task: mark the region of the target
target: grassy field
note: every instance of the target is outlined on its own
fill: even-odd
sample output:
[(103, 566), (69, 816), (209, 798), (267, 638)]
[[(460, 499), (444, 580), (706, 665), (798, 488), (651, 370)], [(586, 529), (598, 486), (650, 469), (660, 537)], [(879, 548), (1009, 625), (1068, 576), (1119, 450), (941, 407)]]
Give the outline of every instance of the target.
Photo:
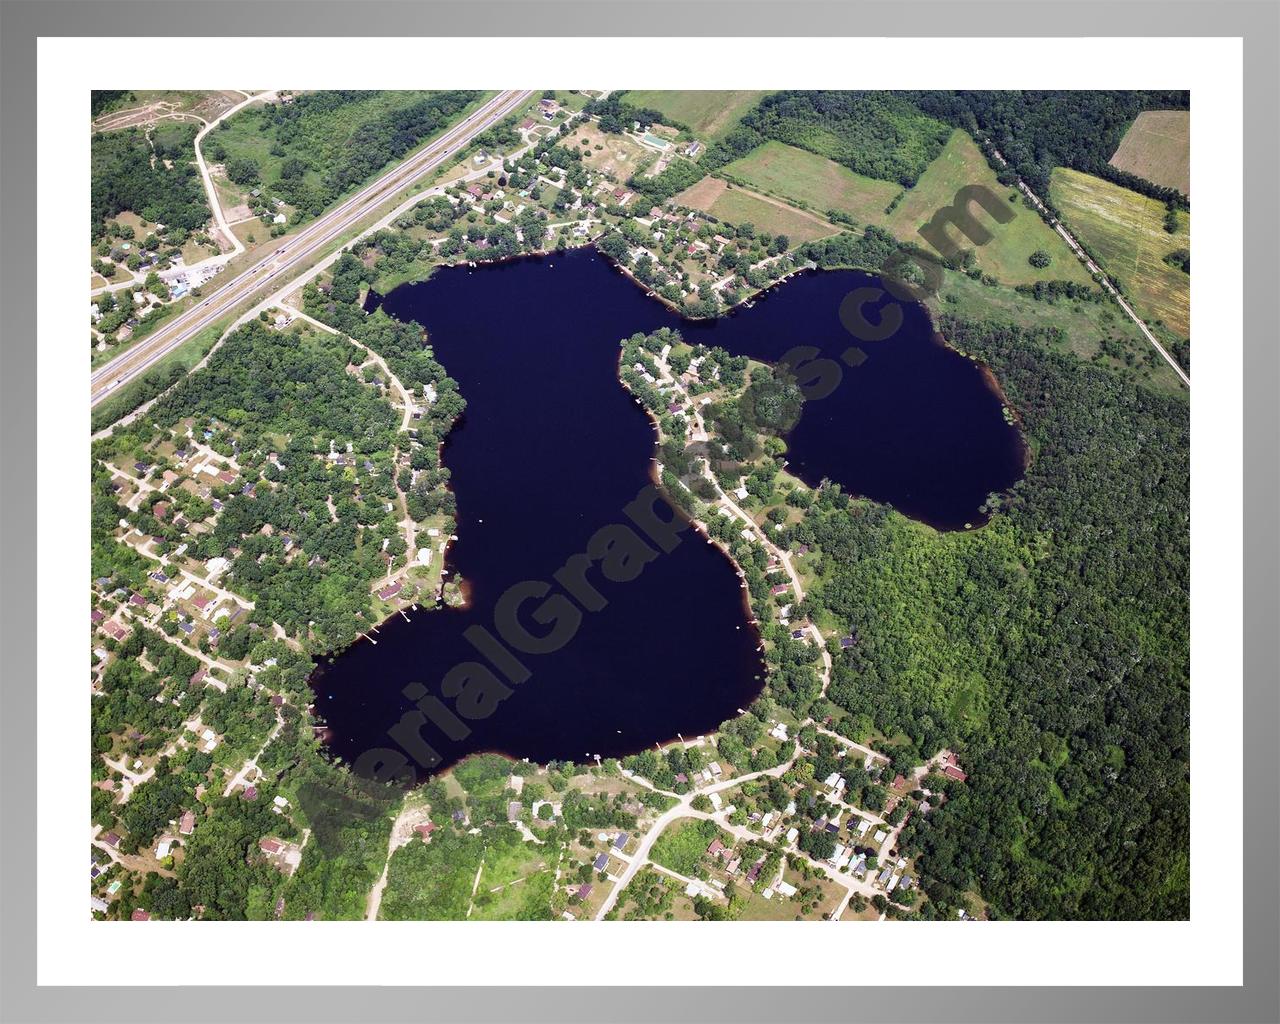
[(651, 91), (627, 91), (624, 101), (635, 106), (653, 108), (690, 128), (699, 139), (713, 140), (718, 139), (734, 127), (742, 116), (759, 102), (767, 92), (755, 90), (723, 90)]
[(556, 845), (540, 845), (524, 842), (514, 828), (503, 827), (496, 830), (488, 837), (472, 918), (486, 920), (528, 920), (549, 918), (554, 880), (554, 868), (559, 852)]
[[(941, 153), (929, 166), (914, 187), (909, 190), (890, 216), (881, 222), (898, 238), (932, 248), (918, 232), (940, 210), (951, 205), (958, 190), (968, 185), (982, 185), (989, 188), (1006, 203), (1015, 216), (1009, 223), (999, 224), (980, 211), (975, 214), (995, 236), (986, 245), (975, 248), (978, 267), (1004, 284), (1014, 285), (1042, 280), (1062, 280), (1090, 283), (1091, 277), (1059, 236), (1020, 200), (1009, 203), (1010, 189), (999, 184), (980, 149), (966, 133), (956, 130)], [(1044, 269), (1032, 268), (1027, 259), (1039, 249), (1051, 256), (1052, 263)], [(966, 247), (973, 247), (962, 235), (957, 240)]]
[(828, 159), (776, 141), (769, 141), (723, 168), (724, 173), (764, 192), (783, 197), (823, 213), (829, 210), (836, 210), (853, 218), (860, 224), (881, 222), (884, 217), (884, 210), (901, 190), (899, 185), (862, 176)]
[(583, 164), (590, 170), (603, 172), (624, 181), (633, 175), (641, 173), (657, 160), (655, 152), (646, 148), (627, 135), (601, 132), (591, 121), (576, 129), (565, 144), (570, 148), (579, 148), (583, 155)]
[(675, 821), (663, 831), (652, 847), (651, 858), (654, 862), (686, 876), (693, 876), (702, 860), (707, 848), (714, 839), (718, 838), (727, 845), (731, 845), (731, 838), (712, 822), (704, 819), (684, 819)]
[(1189, 196), (1190, 112), (1183, 110), (1166, 111), (1145, 111), (1139, 114), (1124, 136), (1110, 161), (1111, 165), (1159, 185), (1174, 188)]
[[(899, 239), (932, 248), (918, 232), (940, 210), (951, 205), (959, 188), (972, 184), (985, 185), (1005, 202), (1015, 219), (1002, 225), (980, 212), (975, 215), (991, 229), (994, 238), (979, 248), (960, 235), (957, 240), (966, 247), (974, 248), (978, 268), (1007, 285), (1059, 279), (1089, 284), (1091, 277), (1066, 246), (1065, 242), (1019, 199), (1010, 203), (1011, 190), (1000, 185), (979, 148), (967, 134), (957, 130), (951, 135), (939, 156), (928, 165), (915, 186), (904, 192), (898, 185), (856, 174), (836, 162), (792, 146), (770, 141), (724, 168), (726, 173), (788, 200), (822, 212), (835, 209), (851, 217), (861, 225), (874, 224), (888, 229)], [(733, 218), (715, 207), (727, 202), (705, 178), (676, 199), (729, 221)], [(1031, 266), (1028, 258), (1039, 249), (1050, 255), (1051, 264), (1042, 270)], [(884, 212), (902, 193), (891, 213)]]
[(691, 208), (704, 210), (719, 220), (735, 225), (750, 223), (759, 231), (787, 235), (792, 247), (808, 241), (836, 233), (839, 229), (821, 217), (794, 208), (786, 204), (728, 184), (722, 180), (708, 177), (676, 196), (674, 201)]
[(1096, 177), (1060, 167), (1052, 172), (1050, 195), (1067, 225), (1098, 258), (1104, 270), (1122, 284), (1136, 311), (1147, 320), (1159, 321), (1180, 336), (1189, 337), (1190, 275), (1164, 262), (1164, 257), (1175, 250), (1190, 249), (1189, 212), (1178, 211), (1178, 232), (1171, 234), (1163, 229), (1164, 204)]
[[(946, 271), (940, 293), (929, 300), (928, 305), (935, 316), (945, 313), (971, 318), (1005, 321), (1024, 327), (1057, 327), (1064, 333), (1059, 351), (1083, 360), (1096, 362), (1162, 392), (1173, 394), (1185, 393), (1181, 382), (1129, 319), (1111, 301), (1091, 302), (1062, 299), (1052, 302), (1039, 301), (1008, 288), (986, 286), (960, 273)], [(853, 737), (865, 742), (873, 737), (865, 734)]]

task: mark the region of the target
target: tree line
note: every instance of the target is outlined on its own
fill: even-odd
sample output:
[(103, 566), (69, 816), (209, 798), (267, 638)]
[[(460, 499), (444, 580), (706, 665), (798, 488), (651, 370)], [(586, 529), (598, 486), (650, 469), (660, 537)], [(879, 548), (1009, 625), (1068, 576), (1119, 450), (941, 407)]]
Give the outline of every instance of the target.
[(1023, 180), (1047, 202), (1051, 171), (1056, 166), (1064, 166), (1098, 176), (1161, 201), (1187, 208), (1189, 200), (1175, 189), (1160, 186), (1111, 166), (1109, 161), (1136, 115), (1147, 110), (1190, 109), (1190, 92), (1185, 90), (929, 90), (905, 93), (922, 111), (963, 129), (995, 146)]

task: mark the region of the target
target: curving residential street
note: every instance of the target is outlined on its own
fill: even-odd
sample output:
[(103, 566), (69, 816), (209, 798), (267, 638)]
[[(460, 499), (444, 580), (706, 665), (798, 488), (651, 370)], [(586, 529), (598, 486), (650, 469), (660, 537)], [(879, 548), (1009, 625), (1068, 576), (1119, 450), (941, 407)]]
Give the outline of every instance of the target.
[[(761, 839), (760, 835), (726, 820), (723, 812), (708, 813), (692, 807), (695, 798), (725, 791), (761, 777), (781, 777), (794, 765), (801, 752), (799, 745), (794, 743), (790, 757), (772, 768), (742, 775), (690, 791), (682, 796), (660, 789), (638, 776), (629, 776), (633, 781), (677, 799), (677, 803), (655, 820), (642, 837), (635, 852), (629, 855), (613, 853), (627, 864), (593, 917), (600, 921), (613, 910), (626, 887), (643, 866), (647, 865), (652, 847), (668, 826), (683, 817), (711, 820), (738, 839), (748, 841)], [(791, 563), (790, 553), (775, 545), (766, 532), (725, 493), (704, 458), (701, 474), (713, 484), (720, 502), (755, 535), (758, 542), (784, 567), (797, 602), (803, 600), (805, 593), (802, 581)], [(830, 919), (839, 920), (852, 897), (857, 893), (869, 898), (879, 892), (868, 882), (834, 871), (802, 850), (796, 849), (792, 853), (802, 857), (825, 878), (842, 887), (846, 891)], [(671, 372), (665, 351), (654, 359), (662, 382), (674, 388), (692, 409), (697, 407), (677, 375)], [(824, 696), (830, 684), (833, 662), (819, 629), (811, 623), (808, 628), (815, 641), (822, 660), (821, 683)], [(829, 730), (810, 718), (803, 723), (868, 757), (888, 761), (884, 755)], [(881, 849), (886, 853), (895, 847), (905, 819), (890, 831)], [(878, 824), (886, 824), (881, 817), (846, 804), (841, 800), (839, 804)], [(694, 416), (689, 430), (705, 435), (700, 416)]]

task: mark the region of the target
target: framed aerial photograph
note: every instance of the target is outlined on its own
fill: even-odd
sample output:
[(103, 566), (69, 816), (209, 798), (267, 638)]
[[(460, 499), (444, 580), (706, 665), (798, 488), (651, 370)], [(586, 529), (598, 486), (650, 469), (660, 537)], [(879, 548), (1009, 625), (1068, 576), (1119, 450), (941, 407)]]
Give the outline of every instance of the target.
[[(121, 985), (852, 986), (899, 995), (908, 986), (1240, 986), (1243, 976), (1243, 740), (1241, 46), (1239, 38), (1139, 38), (1057, 39), (650, 38), (284, 37), (157, 40), (75, 37), (39, 40), (39, 661), (41, 985)], [(189, 66), (147, 58), (157, 43), (205, 54)], [(236, 948), (234, 978), (208, 976)]]
[(106, 919), (707, 920), (1186, 919), (1189, 913), (1190, 93), (1185, 91), (274, 90), (93, 92), (89, 326), (92, 393), (92, 910)]

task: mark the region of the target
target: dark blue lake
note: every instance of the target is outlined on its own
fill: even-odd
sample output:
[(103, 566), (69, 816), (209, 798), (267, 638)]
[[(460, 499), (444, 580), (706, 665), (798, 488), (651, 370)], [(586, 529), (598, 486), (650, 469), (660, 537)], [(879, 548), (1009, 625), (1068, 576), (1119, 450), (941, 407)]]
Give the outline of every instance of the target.
[[(740, 312), (712, 323), (686, 322), (652, 299), (592, 250), (481, 267), (438, 270), (427, 282), (402, 286), (381, 300), (387, 313), (423, 324), (439, 360), (457, 381), (469, 407), (444, 446), (458, 508), (458, 540), (450, 548), (448, 568), (468, 582), (469, 606), (394, 617), (380, 628), (377, 645), (362, 641), (318, 669), (312, 681), (333, 752), (352, 762), (373, 748), (396, 748), (387, 732), (415, 708), (403, 689), (417, 681), (433, 696), (454, 666), (485, 661), (463, 631), (480, 625), (495, 633), (496, 604), (514, 583), (543, 580), (562, 593), (553, 576), (604, 526), (630, 523), (622, 510), (648, 486), (655, 437), (650, 422), (617, 381), (618, 339), (662, 326), (679, 327), (686, 339), (772, 362), (797, 345), (813, 345), (837, 360), (853, 341), (839, 320), (840, 302), (853, 288), (876, 280), (851, 271), (799, 275)], [(553, 652), (518, 656), (527, 676), (486, 717), (468, 720), (466, 735), (430, 716), (418, 732), (446, 767), (472, 752), (495, 751), (539, 761), (625, 755), (653, 744), (711, 731), (760, 693), (764, 669), (736, 571), (724, 555), (689, 528), (670, 552), (660, 552), (630, 581), (605, 580), (597, 567), (589, 576), (606, 607), (583, 613), (573, 638)], [(826, 478), (945, 530), (983, 521), (978, 509), (989, 493), (1010, 487), (1022, 473), (1023, 448), (982, 368), (939, 343), (922, 308), (908, 306), (903, 326), (891, 340), (860, 344), (867, 357), (826, 398), (809, 402), (789, 440), (791, 469), (813, 485)], [(545, 635), (554, 623), (534, 621), (540, 599), (521, 605), (522, 620), (532, 634)]]

